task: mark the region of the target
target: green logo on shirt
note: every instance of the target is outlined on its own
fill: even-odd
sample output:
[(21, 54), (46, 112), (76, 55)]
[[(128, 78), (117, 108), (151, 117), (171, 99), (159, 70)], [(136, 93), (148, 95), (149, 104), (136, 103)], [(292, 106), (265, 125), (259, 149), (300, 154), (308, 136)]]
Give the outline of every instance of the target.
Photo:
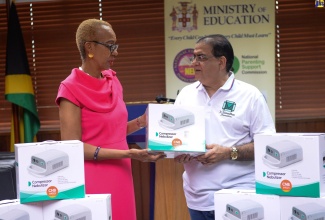
[(224, 101), (222, 109), (225, 111), (229, 112), (233, 112), (235, 110), (236, 104), (236, 103), (232, 101), (227, 100), (225, 101)]

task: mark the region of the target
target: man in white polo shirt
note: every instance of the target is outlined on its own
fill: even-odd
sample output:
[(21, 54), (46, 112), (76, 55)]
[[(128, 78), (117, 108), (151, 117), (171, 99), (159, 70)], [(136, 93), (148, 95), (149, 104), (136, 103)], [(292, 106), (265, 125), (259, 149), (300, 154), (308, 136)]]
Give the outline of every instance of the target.
[(184, 163), (183, 183), (184, 191), (190, 215), (192, 220), (215, 220), (214, 205), (214, 193), (219, 190), (226, 188), (255, 189), (254, 158), (254, 135), (260, 133), (275, 133), (275, 128), (274, 123), (263, 94), (255, 87), (249, 84), (236, 79), (233, 72), (231, 70), (234, 58), (234, 53), (230, 42), (221, 34), (206, 36), (198, 40), (195, 46), (192, 62), (192, 66), (195, 70), (195, 74), (196, 82), (183, 88), (176, 99), (175, 105), (198, 106), (205, 106), (206, 138), (206, 144), (207, 152), (203, 155), (195, 157), (185, 154), (175, 158), (176, 162)]

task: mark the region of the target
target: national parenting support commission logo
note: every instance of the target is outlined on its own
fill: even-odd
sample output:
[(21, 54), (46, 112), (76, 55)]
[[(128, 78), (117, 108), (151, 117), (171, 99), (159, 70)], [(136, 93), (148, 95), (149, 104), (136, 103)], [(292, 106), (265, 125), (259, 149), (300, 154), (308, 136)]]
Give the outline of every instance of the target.
[(173, 67), (175, 75), (182, 81), (189, 83), (195, 82), (195, 71), (192, 65), (191, 64), (190, 58), (193, 56), (193, 49), (184, 49), (179, 52), (174, 59), (173, 63)]
[[(193, 55), (194, 49), (188, 48), (187, 49), (181, 50), (175, 57), (173, 63), (173, 69), (175, 74), (181, 81), (189, 83), (195, 82), (195, 71), (192, 65), (191, 64), (190, 58), (194, 56)], [(231, 71), (233, 71), (235, 75), (238, 71), (240, 67), (240, 63), (237, 57), (235, 57)]]

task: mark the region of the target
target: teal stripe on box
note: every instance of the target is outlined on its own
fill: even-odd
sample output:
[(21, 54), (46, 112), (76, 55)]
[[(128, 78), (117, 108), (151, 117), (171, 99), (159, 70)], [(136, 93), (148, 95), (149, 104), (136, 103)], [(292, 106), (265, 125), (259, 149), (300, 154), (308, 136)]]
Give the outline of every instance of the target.
[(54, 200), (66, 199), (79, 198), (84, 198), (85, 196), (85, 187), (86, 186), (82, 185), (81, 186), (70, 189), (65, 191), (59, 192), (57, 196), (53, 198), (49, 197), (46, 193), (42, 192), (35, 193), (27, 193), (21, 192), (20, 195), (20, 203), (26, 203), (43, 201)]
[(173, 146), (172, 146), (169, 144), (165, 144), (153, 141), (149, 141), (148, 148), (152, 150), (167, 151), (169, 151), (174, 150)]
[(302, 186), (294, 187), (288, 192), (284, 192), (281, 188), (269, 186), (261, 183), (256, 182), (256, 193), (259, 194), (271, 194), (287, 196), (291, 196), (308, 197), (319, 198), (320, 196), (320, 184), (318, 183), (314, 183)]

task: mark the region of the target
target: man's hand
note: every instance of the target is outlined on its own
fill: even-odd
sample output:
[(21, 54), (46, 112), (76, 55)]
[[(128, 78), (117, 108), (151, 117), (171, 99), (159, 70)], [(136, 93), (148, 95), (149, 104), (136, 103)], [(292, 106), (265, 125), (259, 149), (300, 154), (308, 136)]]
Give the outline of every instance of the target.
[(195, 159), (194, 157), (189, 155), (190, 154), (183, 154), (181, 155), (180, 155), (174, 158), (174, 161), (180, 163), (186, 163), (191, 161)]
[(200, 162), (204, 165), (209, 165), (217, 163), (224, 160), (229, 159), (230, 155), (230, 148), (221, 146), (222, 145), (214, 144), (209, 144), (211, 145), (206, 145), (207, 152), (205, 154), (197, 156), (196, 159), (196, 160)]

